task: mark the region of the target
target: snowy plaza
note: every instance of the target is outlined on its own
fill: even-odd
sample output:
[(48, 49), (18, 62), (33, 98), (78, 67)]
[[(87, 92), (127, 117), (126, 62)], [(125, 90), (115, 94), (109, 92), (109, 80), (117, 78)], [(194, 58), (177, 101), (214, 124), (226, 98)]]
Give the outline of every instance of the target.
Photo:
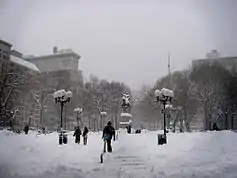
[(72, 132), (69, 136), (68, 145), (58, 145), (58, 134), (54, 133), (36, 136), (36, 132), (30, 132), (29, 135), (19, 135), (6, 131), (1, 131), (0, 134), (1, 145), (0, 150), (0, 170), (1, 178), (29, 178), (44, 177), (51, 178), (55, 177), (60, 178), (81, 178), (85, 178), (134, 177), (168, 178), (209, 177), (236, 177), (237, 173), (237, 163), (236, 159), (237, 155), (237, 140), (236, 133), (231, 131), (209, 132), (203, 132), (183, 133), (175, 134), (171, 133), (167, 135), (168, 139), (168, 144), (159, 146), (157, 144), (157, 132), (143, 131), (142, 134), (128, 134), (121, 132), (117, 140), (113, 143), (113, 153), (106, 153), (104, 157), (104, 164), (100, 163), (99, 158), (103, 145), (101, 137), (101, 133), (90, 133), (88, 139), (88, 145), (84, 146), (82, 143), (79, 145), (74, 143)]
[(138, 0), (122, 0), (118, 1), (104, 0), (77, 0), (71, 1), (49, 0), (0, 0), (0, 161), (0, 178), (237, 178), (237, 30), (237, 0)]

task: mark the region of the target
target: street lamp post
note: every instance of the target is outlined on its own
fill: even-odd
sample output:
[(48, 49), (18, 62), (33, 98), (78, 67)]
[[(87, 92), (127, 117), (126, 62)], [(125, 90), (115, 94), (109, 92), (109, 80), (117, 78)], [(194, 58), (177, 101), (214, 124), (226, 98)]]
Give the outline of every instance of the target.
[(171, 101), (174, 96), (174, 92), (171, 90), (164, 88), (161, 89), (163, 90), (155, 90), (155, 96), (157, 100), (158, 104), (159, 102), (163, 105), (163, 109), (162, 112), (163, 110), (164, 120), (164, 134), (162, 135), (158, 134), (158, 145), (166, 144), (167, 143), (166, 130), (166, 108), (168, 108), (172, 105), (170, 105)]
[(61, 117), (60, 128), (61, 128), (59, 136), (59, 144), (63, 144), (62, 143), (66, 144), (67, 142), (67, 137), (65, 133), (64, 135), (63, 128), (63, 108), (65, 104), (70, 102), (72, 97), (72, 92), (70, 91), (66, 91), (63, 89), (61, 90), (59, 90), (54, 93), (54, 97), (55, 103), (59, 103), (61, 108)]

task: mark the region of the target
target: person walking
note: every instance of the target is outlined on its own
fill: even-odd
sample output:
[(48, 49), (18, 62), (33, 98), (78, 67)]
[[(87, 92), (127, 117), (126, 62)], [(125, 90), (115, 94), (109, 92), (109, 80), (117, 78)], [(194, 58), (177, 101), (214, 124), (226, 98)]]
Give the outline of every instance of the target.
[(104, 141), (104, 150), (102, 151), (106, 152), (106, 143), (107, 145), (107, 150), (108, 152), (112, 152), (112, 147), (111, 143), (112, 137), (115, 142), (115, 130), (113, 126), (112, 127), (112, 123), (110, 120), (105, 127), (104, 126), (102, 138)]
[(126, 125), (127, 133), (130, 134), (131, 134), (131, 126), (130, 123), (127, 127)]
[(87, 127), (84, 127), (83, 134), (82, 133), (83, 138), (83, 142), (85, 146), (87, 143), (88, 135), (87, 135), (89, 131)]
[(79, 126), (76, 127), (73, 137), (74, 135), (75, 137), (75, 143), (78, 143), (79, 145), (80, 142), (81, 130)]
[(29, 130), (29, 125), (28, 124), (24, 127), (24, 131), (26, 135), (28, 134)]

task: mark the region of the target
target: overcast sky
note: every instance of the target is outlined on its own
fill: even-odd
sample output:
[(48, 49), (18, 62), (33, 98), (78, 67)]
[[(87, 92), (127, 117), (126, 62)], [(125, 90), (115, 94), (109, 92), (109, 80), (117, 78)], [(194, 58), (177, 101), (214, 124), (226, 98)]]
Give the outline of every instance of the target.
[(121, 0), (117, 1), (107, 0), (26, 0), (0, 0), (0, 38), (13, 44), (13, 47), (27, 55), (31, 54), (36, 55), (41, 55), (52, 53), (53, 46), (57, 46), (60, 48), (71, 48), (81, 56), (79, 67), (85, 76), (92, 74), (105, 79), (122, 81), (126, 83), (133, 89), (138, 89), (143, 84), (152, 84), (160, 77), (168, 73), (167, 62), (168, 51), (171, 55), (171, 71), (188, 67), (192, 59), (205, 57), (205, 54), (212, 49), (218, 49), (222, 56), (230, 56), (237, 55), (237, 1), (233, 0)]

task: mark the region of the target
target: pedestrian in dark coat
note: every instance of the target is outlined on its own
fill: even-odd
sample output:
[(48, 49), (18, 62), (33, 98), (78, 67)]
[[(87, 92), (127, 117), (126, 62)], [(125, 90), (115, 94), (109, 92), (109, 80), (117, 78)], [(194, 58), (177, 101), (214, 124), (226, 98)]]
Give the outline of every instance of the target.
[(29, 130), (29, 125), (28, 124), (24, 127), (24, 131), (26, 135), (28, 134)]
[(213, 123), (213, 130), (218, 131), (219, 131), (219, 129), (217, 125), (217, 123)]
[(79, 126), (77, 127), (76, 128), (73, 136), (75, 136), (75, 143), (78, 143), (79, 145), (80, 141), (81, 131)]
[(87, 143), (88, 135), (87, 135), (89, 131), (87, 127), (85, 127), (83, 131), (83, 135), (82, 133), (84, 145), (88, 144)]
[(127, 127), (126, 125), (127, 131), (128, 132), (126, 133), (131, 134), (131, 127), (130, 123)]
[(112, 125), (111, 121), (110, 120), (104, 128), (102, 137), (104, 140), (104, 152), (106, 152), (106, 143), (107, 145), (107, 150), (108, 152), (112, 152), (112, 147), (111, 142), (112, 138), (113, 138), (115, 142), (115, 130), (113, 126)]

